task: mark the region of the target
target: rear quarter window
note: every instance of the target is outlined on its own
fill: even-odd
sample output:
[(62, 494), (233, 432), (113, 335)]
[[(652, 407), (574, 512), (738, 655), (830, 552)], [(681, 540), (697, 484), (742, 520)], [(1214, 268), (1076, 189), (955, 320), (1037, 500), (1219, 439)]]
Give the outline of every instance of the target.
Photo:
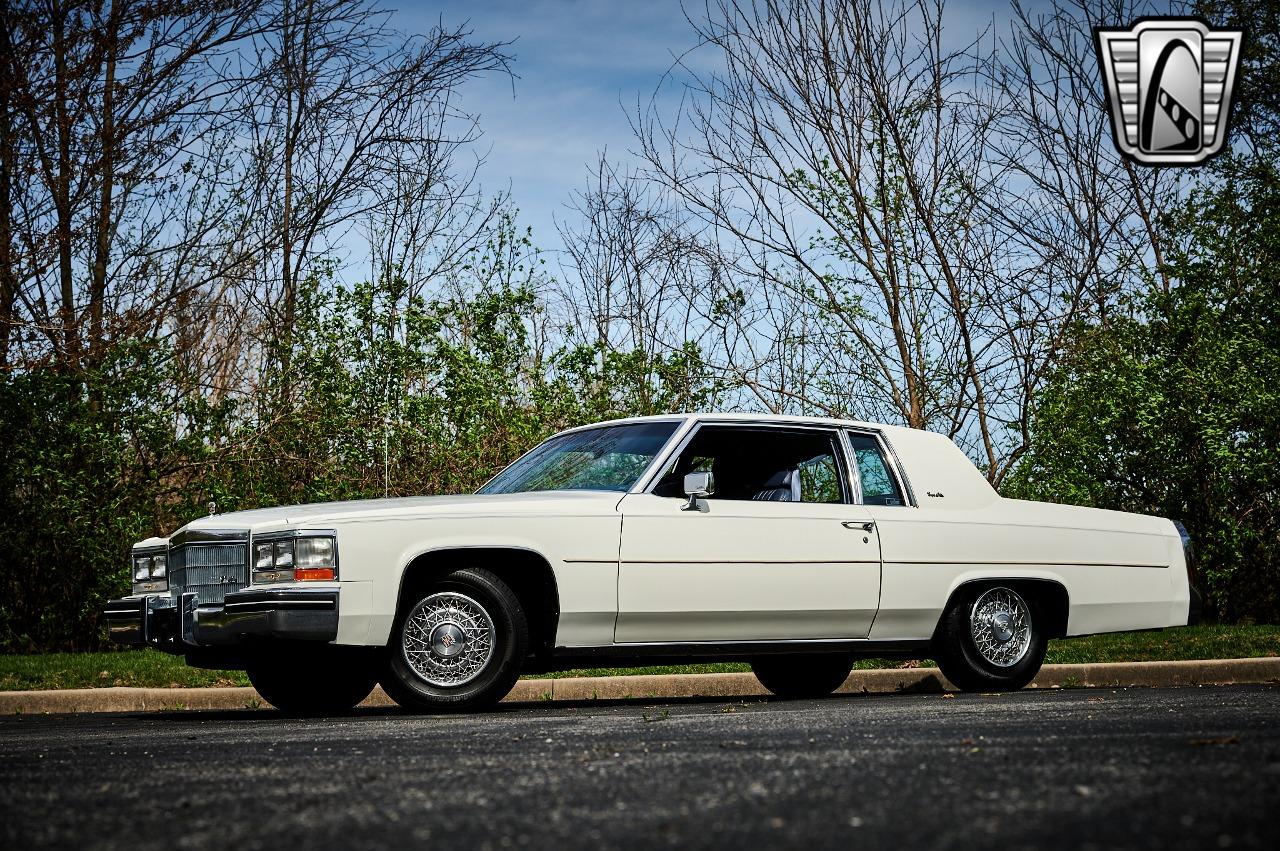
[(879, 442), (872, 435), (850, 433), (849, 438), (862, 486), (863, 505), (901, 506), (906, 504), (896, 479), (891, 472)]

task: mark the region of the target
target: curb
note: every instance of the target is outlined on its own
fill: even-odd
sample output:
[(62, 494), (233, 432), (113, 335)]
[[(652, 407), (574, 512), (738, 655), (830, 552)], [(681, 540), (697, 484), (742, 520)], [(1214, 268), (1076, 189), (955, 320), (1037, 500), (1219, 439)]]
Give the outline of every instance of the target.
[[(1166, 687), (1280, 682), (1280, 656), (1244, 659), (1045, 665), (1029, 688)], [(269, 708), (253, 688), (111, 688), (0, 692), (0, 714), (21, 714), (198, 710), (233, 710)], [(769, 694), (750, 673), (621, 676), (520, 680), (503, 702), (526, 703), (557, 701), (628, 700), (761, 697)], [(847, 694), (940, 693), (954, 690), (937, 668), (854, 670), (837, 692)], [(362, 707), (386, 707), (395, 705), (379, 687), (362, 703)]]

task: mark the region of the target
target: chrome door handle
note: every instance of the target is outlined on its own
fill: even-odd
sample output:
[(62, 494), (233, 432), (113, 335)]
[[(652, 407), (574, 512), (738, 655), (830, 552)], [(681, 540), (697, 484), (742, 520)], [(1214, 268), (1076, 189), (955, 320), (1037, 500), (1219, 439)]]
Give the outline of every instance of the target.
[(858, 521), (843, 521), (842, 524), (845, 528), (852, 529), (859, 529), (865, 532), (872, 532), (875, 528), (875, 521), (869, 521), (864, 522)]

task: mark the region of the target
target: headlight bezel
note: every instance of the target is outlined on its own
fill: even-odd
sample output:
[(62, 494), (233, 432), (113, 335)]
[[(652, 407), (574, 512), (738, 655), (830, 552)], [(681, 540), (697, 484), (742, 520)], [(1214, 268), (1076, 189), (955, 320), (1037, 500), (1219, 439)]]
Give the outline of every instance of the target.
[(335, 530), (299, 529), (253, 535), (251, 546), (253, 567), (252, 585), (275, 584), (295, 582), (338, 581), (338, 550)]
[(130, 557), (131, 588), (133, 595), (168, 592), (169, 588), (167, 565), (168, 546), (163, 546), (133, 547)]

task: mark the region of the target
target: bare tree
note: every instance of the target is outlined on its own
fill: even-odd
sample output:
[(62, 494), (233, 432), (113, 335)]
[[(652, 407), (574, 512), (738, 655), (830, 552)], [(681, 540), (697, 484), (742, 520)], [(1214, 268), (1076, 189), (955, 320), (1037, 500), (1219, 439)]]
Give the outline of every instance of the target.
[[(16, 326), (14, 307), (17, 296), (18, 278), (14, 264), (13, 227), (14, 208), (13, 187), (14, 169), (17, 164), (16, 150), (19, 118), (15, 108), (16, 93), (12, 61), (0, 61), (0, 373), (8, 369), (11, 342)], [(15, 49), (9, 0), (0, 0), (0, 53), (11, 58)]]
[(166, 224), (147, 214), (187, 183), (183, 173), (206, 154), (208, 129), (218, 126), (220, 108), (236, 81), (207, 73), (261, 26), (256, 3), (187, 4), (136, 0), (106, 4), (53, 0), (4, 8), (5, 131), (11, 143), (0, 147), (5, 174), (22, 176), (15, 193), (6, 200), (10, 207), (7, 272), (17, 312), (10, 310), (7, 322), (42, 333), (57, 360), (72, 365), (99, 356), (108, 334), (107, 319), (138, 296), (138, 288), (153, 284), (154, 260)]
[[(698, 79), (680, 122), (665, 123), (651, 111), (639, 125), (642, 148), (654, 175), (678, 193), (693, 215), (733, 243), (736, 279), (753, 282), (757, 298), (776, 304), (765, 311), (815, 320), (789, 331), (785, 345), (743, 377), (769, 407), (809, 409), (899, 419), (917, 428), (940, 424), (972, 440), (984, 460), (993, 465), (998, 455), (984, 353), (990, 342), (980, 336), (979, 314), (990, 306), (974, 296), (986, 286), (1000, 244), (973, 211), (997, 179), (984, 153), (993, 110), (990, 93), (978, 74), (982, 60), (970, 44), (952, 49), (944, 44), (941, 4), (918, 2), (767, 2), (751, 5), (719, 0), (694, 25), (702, 42), (717, 49), (725, 71)], [(751, 327), (738, 328), (741, 346), (758, 349)]]
[(361, 226), (368, 249), (369, 279), (398, 289), (397, 304), (429, 296), (434, 286), (456, 273), (457, 268), (497, 222), (511, 201), (506, 193), (487, 195), (479, 189), (478, 176), (481, 160), (475, 158), (467, 168), (459, 168), (455, 155), (457, 149), (475, 140), (471, 135), (441, 146), (424, 160), (413, 153), (391, 155), (384, 181), (385, 196), (381, 205), (367, 212)]
[(351, 249), (351, 227), (362, 221), (387, 251), (373, 253), (383, 272), (394, 266), (419, 290), (460, 258), (490, 223), (504, 199), (483, 197), (457, 156), (479, 138), (475, 120), (456, 107), (458, 85), (487, 70), (506, 71), (508, 58), (500, 45), (473, 42), (465, 30), (438, 25), (421, 37), (395, 31), (386, 12), (363, 0), (257, 0), (247, 3), (185, 3), (174, 0), (123, 0), (111, 3), (51, 0), (2, 6), (0, 37), (8, 48), (0, 59), (0, 252), (0, 350), (5, 368), (90, 365), (117, 338), (164, 336), (192, 384), (172, 391), (217, 396), (253, 391), (269, 352), (283, 352), (286, 376), (299, 280)]
[(717, 252), (688, 227), (673, 198), (661, 188), (619, 168), (603, 153), (598, 159), (586, 188), (576, 194), (567, 218), (556, 223), (566, 251), (561, 266), (562, 276), (558, 302), (568, 324), (572, 341), (598, 349), (602, 356), (609, 352), (641, 352), (651, 355), (664, 355), (691, 342), (700, 343), (708, 328), (700, 315), (701, 293), (716, 273)]
[[(1161, 208), (1178, 195), (1180, 171), (1138, 167), (1117, 152), (1107, 131), (1107, 109), (1091, 31), (1097, 25), (1122, 25), (1144, 15), (1177, 12), (1179, 8), (1129, 0), (1055, 0), (1047, 9), (1034, 11), (1013, 0), (1014, 27), (994, 67), (1004, 95), (1005, 108), (996, 155), (1017, 179), (987, 212), (1021, 240), (1023, 246), (1061, 275), (1078, 276), (1095, 307), (1102, 311), (1112, 295), (1137, 279), (1139, 269), (1155, 267), (1159, 276), (1163, 253), (1155, 221)], [(1033, 209), (1021, 199), (1057, 199), (1057, 204), (1040, 204)]]
[(442, 176), (453, 150), (474, 140), (474, 123), (453, 112), (450, 99), (459, 83), (478, 74), (507, 68), (508, 58), (500, 45), (471, 42), (468, 30), (439, 25), (423, 36), (406, 36), (390, 26), (387, 12), (365, 3), (348, 0), (280, 0), (276, 6), (277, 25), (255, 42), (254, 63), (267, 71), (241, 101), (253, 139), (252, 202), (245, 211), (259, 224), (258, 243), (263, 247), (258, 286), (271, 296), (287, 368), (289, 338), (295, 319), (298, 284), (316, 258), (339, 248), (353, 225), (408, 198), (410, 203), (444, 187)]
[(998, 484), (1026, 447), (1028, 411), (1070, 324), (1083, 310), (1102, 311), (1160, 255), (1153, 215), (1174, 188), (1169, 177), (1136, 170), (1110, 148), (1098, 122), (1104, 115), (1089, 27), (1110, 18), (1085, 0), (1082, 15), (1056, 8), (1043, 18), (1015, 8), (1013, 32), (1007, 40), (988, 29), (957, 39), (941, 0), (762, 0), (712, 0), (692, 22), (702, 50), (714, 52), (722, 69), (711, 73), (680, 69), (692, 82), (681, 110), (673, 118), (651, 106), (634, 123), (650, 178), (678, 197), (685, 213), (720, 250), (727, 270), (700, 314), (719, 329), (721, 367), (767, 408), (858, 416), (944, 431), (959, 441)]
[(1162, 268), (1163, 252), (1157, 222), (1158, 215), (1183, 189), (1180, 170), (1142, 168), (1122, 157), (1112, 144), (1106, 123), (1107, 107), (1093, 42), (1092, 27), (1124, 25), (1144, 15), (1176, 13), (1181, 9), (1130, 0), (1055, 0), (1047, 9), (1033, 10), (1014, 0), (1012, 28), (990, 69), (1001, 94), (1002, 111), (994, 127), (991, 155), (1008, 177), (982, 205), (981, 213), (1005, 235), (1020, 262), (1006, 269), (1006, 284), (989, 333), (1003, 340), (1002, 349), (1018, 376), (1009, 389), (1022, 397), (1010, 400), (1010, 430), (1018, 436), (997, 472), (1002, 478), (1026, 449), (1035, 394), (1060, 353), (1064, 332), (1076, 318), (1105, 319), (1119, 294), (1146, 286), (1149, 269), (1167, 291), (1170, 284)]

